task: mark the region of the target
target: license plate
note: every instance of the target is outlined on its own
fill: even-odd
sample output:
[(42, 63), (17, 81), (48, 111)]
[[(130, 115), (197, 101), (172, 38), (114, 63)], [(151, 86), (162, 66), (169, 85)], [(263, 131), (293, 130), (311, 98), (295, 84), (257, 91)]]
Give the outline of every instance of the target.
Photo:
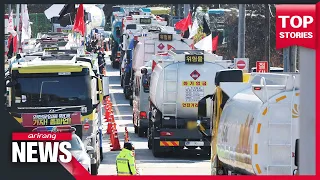
[(204, 146), (204, 142), (202, 141), (187, 141), (186, 143), (185, 141), (185, 146)]
[(189, 129), (193, 129), (197, 128), (197, 122), (193, 121), (191, 121), (187, 123), (187, 128)]

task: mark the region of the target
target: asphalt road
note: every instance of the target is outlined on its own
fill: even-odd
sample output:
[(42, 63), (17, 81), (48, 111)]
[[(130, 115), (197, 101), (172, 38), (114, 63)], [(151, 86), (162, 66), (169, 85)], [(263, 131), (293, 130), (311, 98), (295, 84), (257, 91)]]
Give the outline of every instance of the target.
[[(110, 64), (110, 62), (107, 58), (107, 76), (109, 76), (110, 94), (113, 105), (113, 109), (115, 114), (115, 120), (117, 125), (117, 129), (121, 146), (123, 146), (124, 138), (124, 130), (126, 126), (128, 128), (130, 141), (134, 144), (135, 148), (137, 168), (138, 168), (141, 175), (210, 175), (210, 162), (207, 157), (199, 156), (195, 154), (172, 154), (164, 158), (155, 158), (152, 154), (151, 150), (148, 149), (147, 144), (147, 139), (138, 137), (134, 132), (132, 121), (132, 108), (129, 104), (129, 101), (125, 99), (122, 88), (120, 85), (120, 78), (119, 69), (113, 69)], [(104, 155), (104, 159), (101, 164), (99, 170), (99, 175), (116, 175), (115, 158), (120, 151), (110, 151), (109, 135), (105, 134), (103, 143)], [(104, 132), (106, 132), (106, 123), (104, 127)]]

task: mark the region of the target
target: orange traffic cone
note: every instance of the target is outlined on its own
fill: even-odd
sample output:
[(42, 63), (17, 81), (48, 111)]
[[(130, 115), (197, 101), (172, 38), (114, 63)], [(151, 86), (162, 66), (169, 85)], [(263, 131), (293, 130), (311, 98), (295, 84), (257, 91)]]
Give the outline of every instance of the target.
[(125, 142), (129, 142), (129, 137), (127, 127), (125, 127), (125, 131), (124, 135), (125, 139)]
[(110, 144), (111, 142), (110, 147), (113, 147), (114, 141), (114, 130), (112, 126), (111, 127), (110, 140)]
[(111, 119), (112, 118), (108, 118), (108, 123), (107, 134), (112, 134), (113, 123)]
[(111, 112), (110, 109), (106, 109), (105, 112), (105, 117), (106, 121), (104, 122), (110, 122), (107, 120), (109, 120)]
[(116, 129), (115, 129), (113, 137), (114, 138), (113, 143), (114, 141), (111, 151), (116, 151), (121, 150), (120, 143), (119, 142), (118, 133)]

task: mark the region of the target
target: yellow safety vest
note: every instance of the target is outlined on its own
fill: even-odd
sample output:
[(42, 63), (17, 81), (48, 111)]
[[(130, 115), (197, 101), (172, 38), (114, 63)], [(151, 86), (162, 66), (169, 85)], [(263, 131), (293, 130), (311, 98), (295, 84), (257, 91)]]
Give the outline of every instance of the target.
[(135, 164), (135, 160), (134, 156), (131, 151), (123, 148), (121, 152), (118, 155), (116, 159), (116, 163), (117, 173), (119, 175), (135, 175), (137, 174)]

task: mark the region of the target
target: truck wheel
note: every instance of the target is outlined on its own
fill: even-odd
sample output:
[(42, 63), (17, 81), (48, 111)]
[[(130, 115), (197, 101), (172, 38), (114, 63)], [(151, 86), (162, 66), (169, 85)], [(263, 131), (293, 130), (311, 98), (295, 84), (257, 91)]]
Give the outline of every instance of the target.
[(138, 132), (138, 127), (134, 125), (134, 133), (137, 134)]
[(140, 127), (138, 127), (138, 136), (140, 137), (144, 137), (145, 133), (144, 128)]
[(125, 97), (127, 100), (130, 99), (130, 96), (127, 90), (126, 89), (125, 87), (124, 92)]
[(100, 161), (102, 161), (104, 157), (103, 156), (103, 149), (104, 148), (100, 147)]
[(226, 168), (222, 167), (220, 168), (216, 168), (217, 175), (228, 175), (228, 172)]
[(123, 87), (123, 76), (121, 74), (121, 78), (120, 81), (122, 82), (120, 82), (122, 89)]
[(152, 150), (150, 149), (152, 149), (152, 145), (151, 140), (152, 139), (148, 138), (148, 149)]
[(98, 168), (97, 164), (91, 164), (91, 175), (98, 175)]
[(153, 139), (152, 144), (152, 152), (154, 157), (161, 157), (163, 154), (160, 149), (160, 141), (158, 140)]
[(152, 139), (151, 132), (150, 128), (151, 130), (150, 125), (150, 124), (149, 122), (149, 126), (147, 130), (147, 134), (148, 144), (148, 149), (150, 149), (151, 151), (152, 147), (152, 144), (151, 137)]

